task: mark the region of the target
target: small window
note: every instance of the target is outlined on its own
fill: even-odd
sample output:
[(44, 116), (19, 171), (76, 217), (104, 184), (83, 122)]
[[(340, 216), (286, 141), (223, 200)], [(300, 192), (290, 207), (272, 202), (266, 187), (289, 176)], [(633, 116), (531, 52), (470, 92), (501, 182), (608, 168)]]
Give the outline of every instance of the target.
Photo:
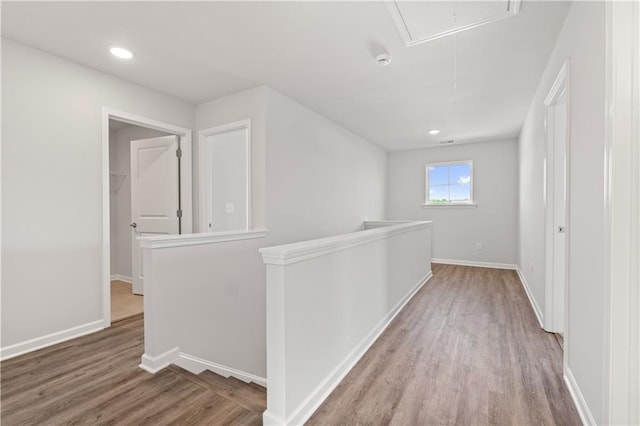
[(473, 204), (473, 165), (472, 161), (459, 161), (461, 162), (439, 163), (433, 163), (428, 165), (426, 169), (426, 185), (427, 191), (425, 205), (444, 205)]

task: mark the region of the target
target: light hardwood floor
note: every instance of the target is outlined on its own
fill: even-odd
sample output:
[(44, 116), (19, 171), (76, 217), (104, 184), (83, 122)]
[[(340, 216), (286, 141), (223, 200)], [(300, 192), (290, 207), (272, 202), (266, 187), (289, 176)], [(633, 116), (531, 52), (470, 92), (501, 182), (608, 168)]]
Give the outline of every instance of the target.
[(258, 385), (246, 384), (235, 379), (225, 379), (210, 372), (196, 376), (173, 365), (152, 376), (138, 367), (143, 350), (143, 318), (139, 316), (118, 322), (106, 330), (2, 362), (1, 367), (1, 421), (2, 426), (25, 425), (169, 425), (230, 425), (235, 424), (260, 425), (266, 402), (266, 391)]
[(134, 294), (132, 292), (132, 284), (117, 280), (113, 280), (111, 283), (111, 319), (112, 323), (143, 313), (143, 296)]
[(411, 301), (308, 422), (309, 425), (348, 424), (437, 425), (443, 424), (576, 425), (582, 424), (562, 379), (562, 352), (555, 335), (544, 332), (539, 326), (515, 271), (443, 265), (433, 265), (434, 276)]
[[(434, 265), (434, 276), (417, 294), (308, 422), (312, 425), (366, 424), (371, 425), (438, 425), (443, 424), (576, 425), (581, 423), (562, 380), (561, 367), (562, 353), (554, 335), (541, 331), (515, 272), (491, 269)], [(47, 424), (189, 425), (260, 424), (266, 401), (265, 389), (206, 372), (196, 376), (174, 366), (152, 375), (137, 368), (144, 348), (142, 315), (117, 323), (109, 329), (25, 355), (1, 363), (1, 422), (3, 426)]]

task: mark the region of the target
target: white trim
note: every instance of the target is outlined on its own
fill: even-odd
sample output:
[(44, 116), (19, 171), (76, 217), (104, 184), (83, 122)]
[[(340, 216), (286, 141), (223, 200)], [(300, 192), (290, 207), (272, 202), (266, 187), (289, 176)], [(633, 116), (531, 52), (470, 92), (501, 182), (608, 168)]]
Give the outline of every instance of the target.
[(328, 375), (315, 390), (310, 393), (296, 408), (287, 419), (279, 419), (267, 410), (262, 417), (266, 424), (273, 424), (300, 425), (304, 424), (332, 392), (355, 365), (376, 341), (398, 314), (433, 275), (430, 270), (426, 275), (421, 278), (407, 293), (371, 331)]
[(133, 283), (133, 281), (132, 277), (119, 274), (115, 274), (110, 276), (111, 281), (117, 280), (120, 281), (131, 284)]
[(180, 136), (180, 147), (183, 153), (180, 174), (181, 207), (183, 212), (181, 227), (183, 233), (191, 233), (193, 229), (192, 170), (192, 133), (190, 129), (181, 127), (121, 111), (103, 105), (102, 110), (102, 142), (101, 146), (102, 164), (102, 244), (103, 322), (105, 328), (111, 326), (110, 291), (110, 203), (109, 180), (109, 120), (113, 119), (127, 123), (162, 131)]
[(564, 380), (583, 424), (586, 425), (595, 425), (597, 424), (594, 418), (574, 377), (569, 367), (565, 368)]
[(517, 269), (517, 265), (513, 264), (503, 263), (472, 261), (449, 259), (432, 258), (431, 263), (441, 264), (454, 265), (475, 267), (490, 268), (500, 269), (515, 270)]
[(140, 243), (140, 247), (146, 249), (155, 249), (188, 246), (210, 244), (266, 237), (269, 231), (265, 229), (256, 229), (245, 231), (229, 231), (213, 233), (188, 234), (176, 235), (165, 235), (149, 237), (139, 237), (137, 238)]
[(179, 348), (175, 347), (155, 357), (146, 354), (146, 353), (142, 355), (141, 360), (139, 367), (152, 374), (154, 374), (165, 368), (171, 364), (175, 363), (178, 358), (179, 354)]
[(146, 353), (142, 355), (139, 367), (152, 374), (155, 374), (170, 365), (174, 364), (196, 375), (206, 370), (209, 370), (226, 378), (230, 377), (234, 377), (247, 383), (253, 382), (261, 386), (266, 387), (267, 379), (261, 377), (215, 363), (181, 352), (177, 346), (155, 357), (151, 356)]
[(206, 370), (209, 370), (226, 378), (230, 377), (234, 377), (244, 382), (249, 383), (253, 382), (263, 387), (267, 387), (267, 379), (229, 367), (215, 363), (187, 354), (180, 352), (174, 364), (196, 375)]
[[(440, 207), (461, 207), (474, 208), (478, 206), (475, 201), (474, 186), (474, 171), (473, 160), (461, 160), (457, 161), (428, 163), (425, 167), (425, 181), (424, 179), (425, 187), (425, 201), (422, 205), (423, 208)], [(434, 203), (429, 202), (430, 189), (429, 178), (429, 167), (455, 166), (453, 165), (469, 165), (470, 169), (470, 202), (458, 202), (442, 204)], [(447, 186), (451, 186), (451, 182), (448, 182)]]
[(365, 220), (363, 223), (363, 228), (364, 230), (380, 228), (400, 224), (412, 222), (409, 220), (381, 220), (373, 221)]
[(0, 360), (4, 361), (26, 353), (34, 351), (72, 339), (99, 331), (104, 328), (102, 319), (92, 322), (32, 339), (5, 347), (0, 349)]
[(556, 102), (560, 97), (566, 90), (566, 84), (568, 79), (569, 71), (569, 62), (567, 59), (563, 64), (554, 81), (544, 101), (544, 106), (549, 106)]
[[(535, 314), (541, 328), (544, 329), (544, 323), (543, 319), (544, 319), (542, 311), (536, 301), (534, 297), (524, 276), (519, 267), (517, 267), (516, 271), (526, 294), (529, 300), (531, 306)], [(566, 349), (566, 343), (567, 345), (566, 339), (564, 343)], [(567, 365), (563, 361), (563, 365)]]
[[(551, 332), (563, 332), (565, 344), (569, 340), (567, 335), (569, 266), (570, 214), (570, 134), (571, 128), (570, 73), (570, 61), (566, 60), (561, 67), (544, 101), (545, 109), (545, 117), (544, 122), (545, 132), (543, 201), (545, 208), (544, 214), (545, 276), (544, 280), (545, 291), (544, 330)], [(565, 95), (565, 178), (564, 182), (565, 202), (565, 245), (564, 249), (565, 273), (563, 287), (564, 297), (563, 312), (557, 312), (558, 308), (554, 302), (557, 298), (559, 289), (554, 286), (554, 242), (556, 231), (554, 224), (555, 207), (554, 192), (556, 184), (555, 167), (555, 121), (549, 119), (550, 107), (554, 107), (563, 95)], [(563, 330), (557, 325), (559, 315), (565, 320)]]
[(344, 250), (373, 241), (390, 237), (422, 228), (431, 227), (432, 221), (414, 221), (385, 227), (361, 231), (325, 238), (263, 248), (258, 251), (262, 254), (264, 264), (286, 265)]
[(425, 203), (427, 204), (422, 204), (422, 208), (477, 208), (479, 204), (475, 203), (455, 203), (445, 204)]
[(263, 412), (263, 426), (280, 426), (283, 424), (282, 420), (278, 417), (272, 414), (270, 411), (267, 410)]
[(251, 119), (245, 119), (239, 121), (228, 123), (222, 125), (200, 130), (198, 133), (198, 148), (199, 156), (198, 160), (199, 176), (199, 215), (200, 219), (199, 228), (200, 232), (204, 232), (208, 230), (207, 205), (208, 173), (209, 169), (206, 164), (207, 159), (206, 152), (205, 141), (207, 137), (236, 130), (247, 129), (247, 134), (245, 158), (247, 170), (246, 195), (246, 230), (252, 229), (253, 224), (252, 193), (252, 126)]
[(507, 11), (476, 22), (458, 27), (435, 34), (422, 39), (414, 40), (395, 0), (385, 0), (385, 3), (400, 34), (407, 47), (413, 46), (440, 38), (452, 35), (464, 31), (517, 15), (519, 11), (521, 0), (510, 0), (508, 3), (508, 9)]
[(603, 298), (604, 312), (603, 377), (603, 413), (600, 421), (604, 424), (640, 424), (640, 302), (640, 149), (638, 144), (640, 130), (640, 5), (635, 2), (607, 2), (605, 9), (606, 33), (606, 89), (605, 96), (606, 126), (604, 153), (604, 291)]

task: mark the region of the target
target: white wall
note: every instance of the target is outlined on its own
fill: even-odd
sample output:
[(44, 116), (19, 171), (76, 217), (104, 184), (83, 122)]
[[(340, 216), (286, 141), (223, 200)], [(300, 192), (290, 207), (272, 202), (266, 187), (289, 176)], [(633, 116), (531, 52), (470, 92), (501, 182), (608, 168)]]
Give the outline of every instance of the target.
[(301, 425), (306, 421), (374, 341), (407, 300), (420, 288), (431, 275), (431, 223), (412, 222), (334, 237), (268, 248), (261, 251), (267, 268), (267, 304), (268, 378), (267, 410), (264, 414), (264, 423), (275, 425)]
[(130, 142), (134, 140), (164, 136), (168, 134), (160, 131), (132, 125), (126, 126), (109, 132), (110, 171), (125, 176), (118, 191), (110, 190), (110, 223), (111, 275), (120, 275), (128, 278), (132, 278), (132, 252), (131, 229), (129, 225), (131, 220)]
[(194, 108), (189, 104), (6, 39), (2, 39), (2, 195), (3, 199), (2, 226), (2, 348), (94, 322), (102, 319), (102, 202), (101, 147), (102, 107), (106, 106), (192, 129)]
[(255, 228), (268, 227), (272, 238), (277, 238), (278, 244), (355, 231), (360, 228), (364, 219), (379, 219), (385, 217), (385, 203), (387, 156), (385, 151), (291, 99), (270, 88), (263, 86), (196, 106), (196, 123), (199, 130), (249, 118), (252, 122), (252, 194), (253, 222)]
[(260, 377), (266, 376), (265, 311), (266, 299), (265, 268), (258, 253), (258, 248), (361, 230), (364, 218), (384, 218), (386, 169), (386, 152), (290, 99), (266, 87), (261, 87), (197, 106), (197, 126), (199, 130), (249, 118), (252, 122), (253, 208), (255, 228), (266, 227), (269, 231), (267, 238), (183, 247), (154, 249), (149, 271), (145, 268), (145, 280), (153, 280), (154, 295), (145, 292), (145, 313), (149, 302), (156, 321), (147, 317), (155, 338), (145, 341), (145, 354), (153, 358), (175, 347), (179, 347), (181, 352)]
[(267, 148), (266, 152), (267, 210), (267, 225), (273, 237), (272, 242), (283, 243), (305, 240), (360, 230), (364, 219), (385, 219), (385, 209), (387, 153), (383, 150), (276, 91), (267, 88)]
[[(389, 153), (388, 188), (388, 219), (433, 220), (433, 259), (511, 264), (517, 263), (518, 159), (518, 146), (515, 140), (498, 141), (457, 145), (425, 149), (393, 152)], [(474, 198), (478, 208), (458, 207), (442, 207), (422, 208), (426, 194), (425, 168), (428, 163), (473, 160), (473, 180)], [(476, 250), (476, 243), (482, 243), (482, 250)]]
[(568, 366), (597, 423), (607, 423), (603, 417), (603, 358), (604, 234), (604, 154), (605, 116), (604, 98), (605, 78), (605, 8), (603, 2), (573, 2), (542, 78), (520, 136), (520, 255), (519, 264), (536, 301), (544, 313), (544, 235), (543, 166), (545, 138), (544, 125), (544, 100), (565, 60), (570, 59), (569, 84), (570, 88), (569, 107), (570, 146), (569, 245), (569, 313), (567, 330)]
[(145, 354), (155, 357), (177, 346), (183, 353), (211, 362), (262, 378), (266, 378), (265, 271), (258, 250), (266, 245), (265, 238), (160, 249), (144, 249), (145, 302)]
[[(251, 158), (252, 176), (251, 189), (252, 223), (255, 228), (262, 228), (266, 227), (265, 206), (265, 145), (266, 131), (265, 127), (266, 113), (266, 87), (258, 87), (229, 96), (198, 105), (196, 109), (196, 127), (198, 131), (222, 125), (247, 119), (251, 119), (251, 131), (252, 135), (251, 146), (252, 151)], [(198, 219), (201, 212), (198, 197), (194, 197), (194, 211), (198, 213)], [(199, 179), (194, 178), (194, 193), (199, 195), (200, 185)], [(198, 143), (194, 147), (194, 158), (198, 157)], [(196, 168), (194, 176), (200, 176), (199, 166), (196, 162)], [(201, 233), (207, 230), (198, 228)], [(199, 219), (194, 222), (199, 224)]]

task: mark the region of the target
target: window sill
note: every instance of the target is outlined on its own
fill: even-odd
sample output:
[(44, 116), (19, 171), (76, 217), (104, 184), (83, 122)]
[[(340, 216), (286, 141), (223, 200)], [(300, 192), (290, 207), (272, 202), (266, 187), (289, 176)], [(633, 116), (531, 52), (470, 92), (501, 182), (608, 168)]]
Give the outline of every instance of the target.
[(423, 203), (422, 208), (471, 208), (477, 208), (479, 204), (473, 203), (467, 203), (463, 204), (461, 203), (459, 204), (424, 204)]

